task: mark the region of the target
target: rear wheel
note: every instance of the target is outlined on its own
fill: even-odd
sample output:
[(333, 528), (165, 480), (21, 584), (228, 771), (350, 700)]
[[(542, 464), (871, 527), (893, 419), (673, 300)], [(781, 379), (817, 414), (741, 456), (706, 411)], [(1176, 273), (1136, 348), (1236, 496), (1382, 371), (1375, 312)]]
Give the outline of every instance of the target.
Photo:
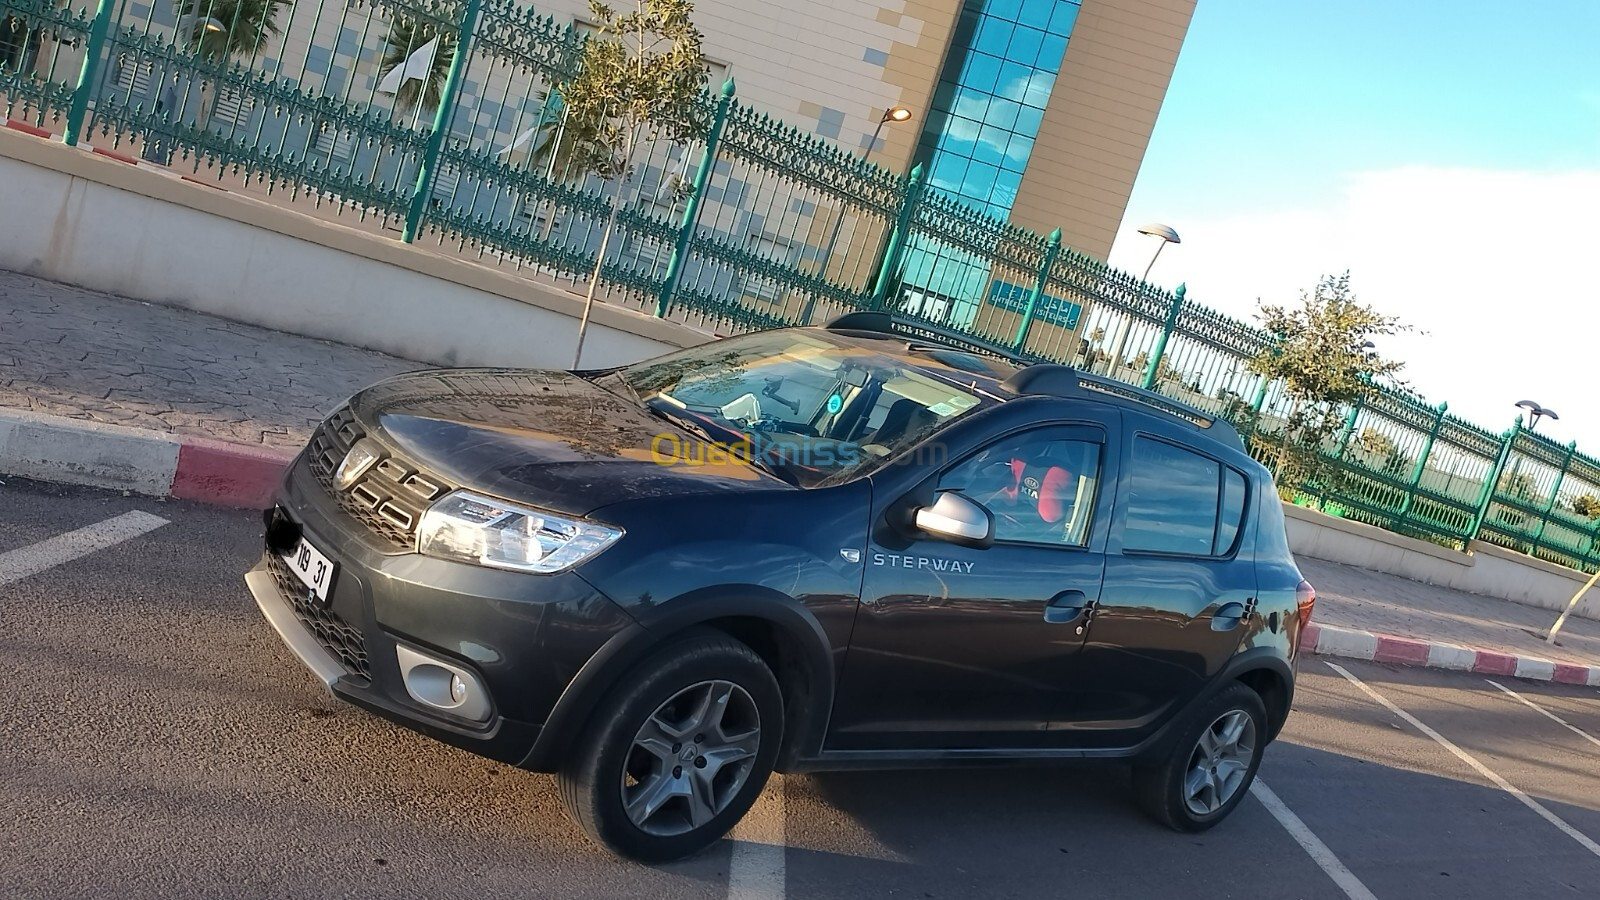
[(705, 634), (663, 648), (619, 681), (620, 686), (596, 715), (557, 778), (563, 802), (571, 816), (591, 838), (618, 855), (650, 864), (691, 856), (718, 841), (748, 810), (770, 776), (782, 738), (783, 705), (780, 688), (770, 669), (748, 646), (722, 635)]
[(1196, 709), (1180, 731), (1169, 756), (1157, 765), (1134, 769), (1134, 796), (1146, 813), (1175, 830), (1192, 832), (1205, 831), (1226, 818), (1244, 797), (1258, 769), (1267, 736), (1265, 705), (1258, 694), (1244, 684), (1234, 684)]

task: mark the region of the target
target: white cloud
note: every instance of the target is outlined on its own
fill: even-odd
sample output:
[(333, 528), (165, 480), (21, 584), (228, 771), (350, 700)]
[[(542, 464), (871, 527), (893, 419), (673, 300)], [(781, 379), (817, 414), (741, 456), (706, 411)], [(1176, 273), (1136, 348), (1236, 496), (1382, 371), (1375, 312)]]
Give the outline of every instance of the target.
[(1192, 299), (1249, 321), (1257, 298), (1291, 303), (1323, 274), (1349, 270), (1359, 299), (1428, 332), (1386, 339), (1381, 351), (1407, 362), (1405, 377), (1432, 401), (1449, 400), (1452, 412), (1498, 432), (1511, 424), (1516, 400), (1531, 398), (1561, 412), (1562, 421), (1541, 423), (1540, 431), (1563, 441), (1576, 438), (1587, 453), (1600, 456), (1600, 403), (1593, 398), (1600, 373), (1600, 245), (1600, 170), (1542, 172), (1420, 167), (1358, 173), (1347, 180), (1344, 191), (1323, 208), (1291, 209), (1218, 219), (1131, 206), (1110, 258), (1114, 265), (1138, 274), (1149, 261), (1156, 240), (1136, 232), (1150, 218), (1177, 227), (1184, 243), (1164, 250), (1150, 278), (1169, 287), (1185, 280)]

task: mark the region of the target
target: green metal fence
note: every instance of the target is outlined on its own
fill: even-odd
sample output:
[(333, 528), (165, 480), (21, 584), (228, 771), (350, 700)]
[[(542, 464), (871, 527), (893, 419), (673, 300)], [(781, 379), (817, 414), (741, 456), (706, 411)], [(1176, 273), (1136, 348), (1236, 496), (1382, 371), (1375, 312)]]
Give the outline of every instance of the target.
[[(613, 188), (566, 165), (563, 105), (553, 86), (574, 72), (584, 36), (514, 0), (0, 0), (0, 112), (64, 137), (297, 206), (308, 212), (555, 283), (579, 284), (593, 268)], [(1032, 358), (1065, 362), (1161, 392), (1233, 419), (1265, 462), (1290, 411), (1281, 387), (1248, 372), (1247, 361), (1271, 345), (1269, 335), (1063, 247), (1058, 233), (1044, 237), (989, 217), (923, 184), (922, 172), (892, 173), (743, 104), (731, 83), (708, 89), (697, 106), (694, 142), (644, 141), (635, 156), (603, 275), (603, 300), (727, 332), (816, 321), (850, 309), (890, 309), (1006, 345)], [(1450, 546), (1482, 539), (1580, 569), (1600, 565), (1600, 462), (1516, 427), (1497, 435), (1408, 394), (1386, 389), (1346, 414), (1345, 426), (1325, 450), (1335, 476), (1299, 491), (1294, 501)]]

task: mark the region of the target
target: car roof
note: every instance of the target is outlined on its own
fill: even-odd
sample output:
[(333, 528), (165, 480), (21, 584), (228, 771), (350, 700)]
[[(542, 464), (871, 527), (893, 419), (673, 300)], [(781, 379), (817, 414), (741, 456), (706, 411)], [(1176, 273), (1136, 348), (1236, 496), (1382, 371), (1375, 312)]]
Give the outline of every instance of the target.
[[(1029, 395), (1092, 400), (1150, 413), (1181, 423), (1236, 450), (1245, 451), (1245, 445), (1233, 425), (1217, 415), (1145, 389), (1055, 363), (1032, 360), (1007, 347), (930, 323), (882, 312), (848, 312), (821, 327), (836, 336), (859, 339), (931, 374), (940, 369), (947, 377), (954, 374), (983, 381), (986, 394), (999, 403)], [(881, 346), (883, 341), (894, 341), (901, 346), (893, 351)]]

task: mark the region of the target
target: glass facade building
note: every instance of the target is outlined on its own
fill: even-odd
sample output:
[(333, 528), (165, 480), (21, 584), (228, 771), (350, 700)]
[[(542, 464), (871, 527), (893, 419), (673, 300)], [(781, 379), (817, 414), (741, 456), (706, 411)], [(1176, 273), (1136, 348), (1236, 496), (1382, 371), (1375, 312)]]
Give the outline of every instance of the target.
[[(1002, 220), (1009, 218), (1078, 14), (1081, 0), (966, 0), (953, 34), (914, 159), (923, 166), (928, 186)], [(991, 283), (987, 264), (958, 249), (934, 244), (913, 235), (902, 274), (908, 310), (963, 326), (971, 323), (983, 298), (1013, 289), (1013, 285)]]
[(1008, 217), (1048, 103), (1079, 10), (1080, 0), (967, 0), (955, 28), (915, 158), (924, 165), (930, 186), (959, 197), (1001, 219)]

